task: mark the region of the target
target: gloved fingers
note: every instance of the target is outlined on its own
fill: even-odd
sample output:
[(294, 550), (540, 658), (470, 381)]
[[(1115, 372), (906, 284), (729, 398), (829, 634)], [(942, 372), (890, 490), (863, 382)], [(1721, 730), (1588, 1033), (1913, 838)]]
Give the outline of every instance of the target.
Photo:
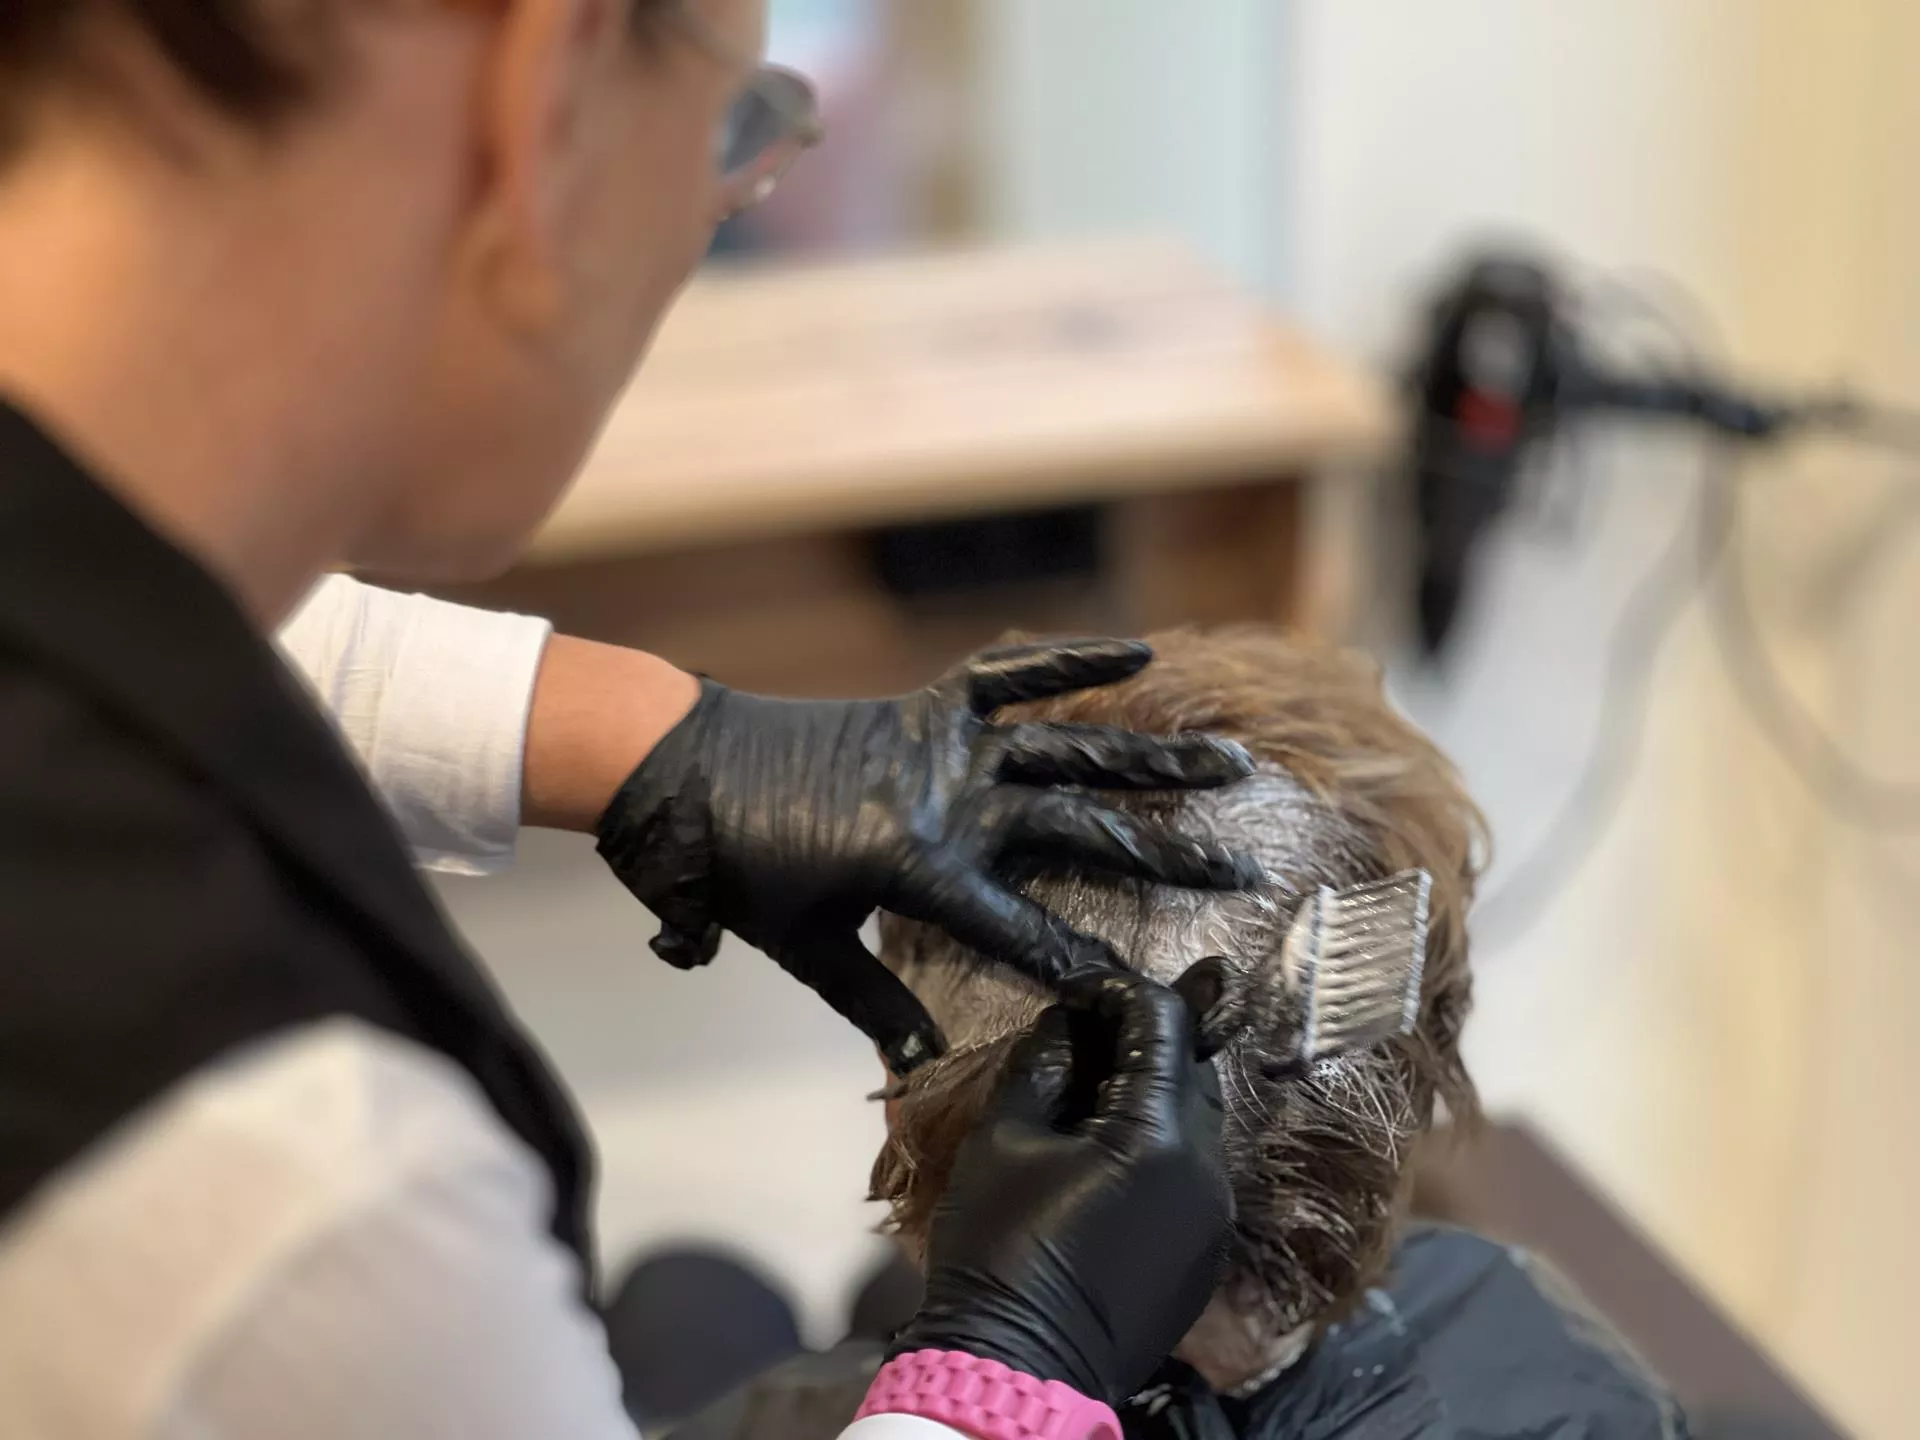
[(1015, 1043), (987, 1111), (991, 1122), (1010, 1122), (1036, 1130), (1060, 1129), (1073, 1075), (1073, 1035), (1068, 1010), (1058, 1004), (1047, 1009), (1033, 1027)]
[(1224, 1140), (1225, 1106), (1218, 1072), (1212, 1060), (1197, 1060), (1192, 1069), (1190, 1082), (1183, 1091), (1184, 1131), (1198, 1152), (1207, 1158), (1217, 1178), (1217, 1185), (1227, 1217), (1231, 1219), (1235, 1210), (1231, 1183), (1228, 1177)]
[(1256, 860), (1222, 846), (1180, 835), (1147, 820), (1101, 805), (1084, 796), (1055, 791), (1037, 791), (1007, 805), (989, 822), (996, 827), (992, 840), (999, 854), (1022, 860), (1044, 861), (1053, 866), (1093, 869), (1135, 879), (1194, 889), (1236, 891), (1258, 885), (1265, 871)]
[(1152, 660), (1152, 648), (1138, 641), (1086, 639), (999, 648), (987, 651), (963, 664), (950, 678), (964, 682), (967, 703), (982, 717), (1004, 706), (1117, 683), (1141, 672)]
[(934, 1021), (911, 989), (868, 950), (855, 931), (827, 930), (810, 937), (806, 943), (773, 956), (783, 969), (807, 986), (871, 1040), (880, 1051), (894, 1076), (903, 1078), (946, 1051), (945, 1040)]
[(719, 924), (692, 919), (681, 921), (663, 918), (662, 928), (649, 945), (657, 957), (678, 969), (692, 970), (710, 963), (717, 953), (723, 931)]
[(1197, 1040), (1196, 1057), (1202, 1060), (1210, 1060), (1222, 1050), (1244, 1026), (1247, 982), (1242, 973), (1222, 957), (1214, 956), (1197, 961), (1171, 983), (1170, 987), (1184, 1000), (1195, 1020)]
[(907, 918), (933, 925), (990, 962), (1006, 966), (1051, 989), (1077, 973), (1103, 974), (1125, 969), (1116, 953), (1103, 941), (1078, 931), (1040, 905), (979, 868), (956, 863), (939, 867), (930, 880), (914, 886), (887, 902), (890, 908)]
[(1185, 1093), (1187, 1129), (1218, 1162), (1231, 1214), (1231, 1186), (1224, 1183), (1224, 1103), (1214, 1058), (1234, 1036), (1243, 1018), (1245, 970), (1216, 955), (1196, 962), (1172, 982), (1171, 988), (1183, 999), (1193, 1019), (1197, 1035), (1193, 1081)]
[(1041, 786), (1068, 785), (1127, 791), (1205, 789), (1231, 784), (1253, 773), (1254, 762), (1244, 747), (1232, 740), (1201, 734), (1158, 737), (1102, 726), (1024, 723), (998, 728), (992, 734), (999, 747), (996, 778), (1009, 782)]
[(1125, 1153), (1145, 1148), (1176, 1148), (1195, 1142), (1217, 1156), (1221, 1143), (1221, 1115), (1212, 1065), (1196, 1059), (1196, 1021), (1184, 1000), (1173, 990), (1136, 973), (1078, 978), (1062, 988), (1063, 1004), (1090, 1017), (1105, 1049), (1096, 1056), (1084, 1042), (1077, 1052), (1078, 1064), (1104, 1066), (1097, 1104), (1086, 1129), (1101, 1136), (1115, 1151)]

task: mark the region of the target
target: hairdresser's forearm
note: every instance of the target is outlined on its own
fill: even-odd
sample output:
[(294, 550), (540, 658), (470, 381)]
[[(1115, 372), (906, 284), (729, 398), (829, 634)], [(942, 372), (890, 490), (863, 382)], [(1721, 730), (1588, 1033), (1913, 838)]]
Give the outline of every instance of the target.
[(616, 792), (657, 743), (691, 710), (699, 695), (699, 680), (656, 656), (556, 634), (547, 645), (537, 679), (528, 725), (523, 771), (522, 818), (525, 825), (582, 831), (591, 831)]

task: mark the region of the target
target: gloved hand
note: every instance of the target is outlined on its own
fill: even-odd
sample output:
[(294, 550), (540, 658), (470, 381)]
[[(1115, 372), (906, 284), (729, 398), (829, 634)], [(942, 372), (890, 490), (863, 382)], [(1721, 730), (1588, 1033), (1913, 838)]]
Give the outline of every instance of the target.
[(979, 953), (1051, 985), (1078, 969), (1115, 967), (1110, 948), (1076, 932), (996, 878), (997, 865), (1040, 861), (1085, 867), (1182, 886), (1238, 890), (1257, 881), (1260, 867), (1221, 848), (1177, 836), (1058, 785), (1131, 790), (1215, 787), (1251, 774), (1250, 756), (1234, 742), (1202, 736), (1161, 739), (1095, 727), (989, 723), (997, 708), (1124, 680), (1151, 661), (1149, 647), (1117, 640), (1021, 646), (981, 655), (920, 692), (899, 699), (849, 702), (780, 701), (736, 693), (709, 681), (693, 711), (661, 742), (620, 791), (598, 825), (599, 851), (630, 890), (664, 921), (654, 951), (682, 969), (708, 962), (724, 929), (766, 952), (874, 1040), (898, 1076), (941, 1052), (940, 1034), (911, 992), (864, 948), (857, 930), (876, 907), (935, 925)]
[(962, 1148), (929, 1230), (927, 1291), (921, 1310), (890, 1347), (892, 1356), (930, 1348), (975, 1354), (1117, 1407), (1142, 1386), (1199, 1318), (1222, 1275), (1233, 1209), (1222, 1144), (1222, 1103), (1212, 1065), (1195, 1058), (1196, 1021), (1179, 995), (1139, 975), (1117, 975), (1071, 983), (1068, 1001), (1050, 1010), (1016, 1048), (997, 1093), (978, 1127)]

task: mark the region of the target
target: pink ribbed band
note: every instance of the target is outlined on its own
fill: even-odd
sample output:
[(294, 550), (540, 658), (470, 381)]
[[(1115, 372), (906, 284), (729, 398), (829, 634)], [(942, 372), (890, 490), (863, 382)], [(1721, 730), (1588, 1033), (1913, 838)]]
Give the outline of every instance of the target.
[(949, 1426), (979, 1440), (1121, 1440), (1120, 1424), (1113, 1410), (1057, 1381), (1042, 1381), (992, 1361), (960, 1353), (928, 1350), (909, 1353), (891, 1361), (878, 1373), (856, 1418), (882, 1414), (908, 1414)]

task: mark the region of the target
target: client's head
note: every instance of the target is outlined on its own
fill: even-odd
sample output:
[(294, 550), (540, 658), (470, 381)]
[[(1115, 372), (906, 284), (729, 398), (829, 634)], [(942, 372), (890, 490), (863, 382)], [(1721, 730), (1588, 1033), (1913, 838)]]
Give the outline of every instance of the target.
[[(1219, 632), (1182, 631), (1152, 637), (1157, 662), (1128, 684), (1009, 711), (1005, 718), (1094, 723), (1154, 734), (1202, 731), (1241, 741), (1259, 763), (1255, 776), (1224, 791), (1103, 797), (1181, 831), (1251, 853), (1284, 883), (1250, 896), (1202, 894), (1091, 875), (1046, 876), (1024, 887), (1071, 923), (1110, 942), (1130, 964), (1163, 981), (1210, 954), (1228, 957), (1247, 975), (1255, 1023), (1218, 1058), (1237, 1217), (1231, 1267), (1211, 1313), (1182, 1352), (1211, 1372), (1232, 1362), (1211, 1350), (1260, 1355), (1262, 1346), (1334, 1318), (1362, 1293), (1386, 1261), (1411, 1143), (1430, 1126), (1440, 1105), (1456, 1116), (1472, 1113), (1475, 1098), (1458, 1049), (1470, 998), (1465, 919), (1480, 849), (1480, 819), (1445, 757), (1385, 703), (1374, 668), (1352, 655), (1245, 629)], [(916, 1072), (890, 1113), (890, 1137), (874, 1168), (875, 1197), (890, 1203), (892, 1225), (912, 1248), (922, 1241), (956, 1152), (994, 1086), (1014, 1041), (1049, 1003), (1048, 994), (922, 926), (883, 917), (883, 957), (915, 990), (949, 1037), (950, 1054)], [(1277, 1073), (1292, 1007), (1279, 1003), (1280, 950), (1298, 902), (1323, 884), (1339, 888), (1419, 867), (1433, 874), (1432, 909), (1419, 1015), (1411, 1033), (1287, 1078)]]

